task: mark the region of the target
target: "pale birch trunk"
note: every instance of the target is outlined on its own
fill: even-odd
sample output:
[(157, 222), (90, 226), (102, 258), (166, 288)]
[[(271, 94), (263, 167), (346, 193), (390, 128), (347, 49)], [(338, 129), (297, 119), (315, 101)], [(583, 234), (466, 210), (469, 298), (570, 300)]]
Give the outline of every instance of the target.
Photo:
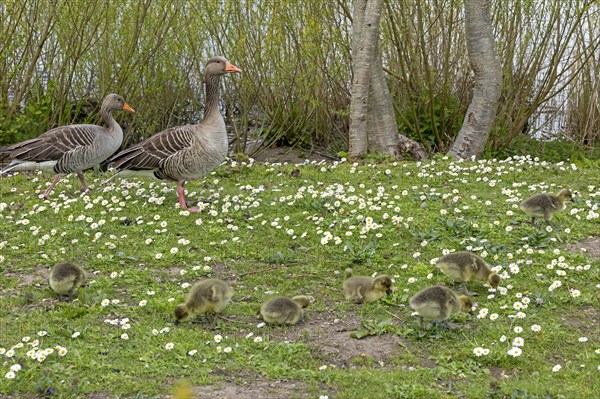
[(398, 158), (404, 153), (408, 152), (413, 154), (417, 159), (427, 159), (427, 153), (420, 144), (398, 133), (394, 110), (391, 95), (384, 75), (379, 48), (380, 22), (383, 5), (383, 0), (354, 0), (352, 44), (352, 61), (353, 75), (352, 94), (350, 110), (349, 157), (354, 159), (362, 157), (369, 151), (378, 151), (393, 155)]
[(370, 151), (378, 151), (390, 154), (396, 156), (398, 152), (398, 129), (395, 117), (395, 112), (393, 107), (391, 94), (387, 85), (385, 78), (378, 44), (371, 69), (367, 121), (367, 137)]
[(459, 158), (480, 157), (483, 153), (497, 112), (503, 80), (501, 63), (495, 45), (490, 16), (490, 0), (464, 0), (465, 20), (465, 30), (469, 60), (474, 73), (473, 97), (466, 113), (462, 127), (453, 145), (449, 151), (449, 154)]
[[(364, 156), (368, 151), (367, 128), (367, 118), (369, 93), (371, 61), (375, 52), (373, 44), (377, 39), (379, 32), (379, 18), (374, 22), (373, 7), (374, 3), (379, 3), (379, 16), (381, 11), (382, 0), (369, 1), (365, 0), (354, 0), (352, 44), (352, 60), (353, 74), (349, 123), (349, 158), (358, 158)], [(367, 9), (368, 2), (371, 6), (368, 14)]]

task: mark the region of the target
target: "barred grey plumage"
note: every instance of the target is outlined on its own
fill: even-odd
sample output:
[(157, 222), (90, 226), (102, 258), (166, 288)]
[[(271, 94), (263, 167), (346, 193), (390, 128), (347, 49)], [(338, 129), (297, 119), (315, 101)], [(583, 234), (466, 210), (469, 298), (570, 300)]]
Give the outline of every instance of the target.
[(188, 208), (185, 200), (184, 187), (186, 181), (199, 179), (204, 177), (218, 166), (224, 159), (227, 153), (228, 143), (225, 123), (219, 111), (219, 84), (221, 75), (229, 73), (240, 73), (240, 69), (232, 65), (227, 59), (217, 56), (208, 60), (204, 75), (204, 83), (206, 94), (204, 114), (204, 118), (199, 124), (179, 126), (167, 129), (156, 134), (136, 145), (123, 150), (108, 160), (109, 167), (119, 171), (117, 175), (121, 177), (153, 177), (177, 182), (178, 201), (182, 208), (193, 212), (197, 211), (198, 207)]
[(113, 154), (122, 145), (123, 133), (121, 128), (112, 116), (113, 110), (123, 110), (129, 112), (135, 112), (119, 94), (108, 94), (102, 104), (100, 112), (102, 120), (107, 126), (89, 125), (70, 125), (54, 128), (33, 139), (0, 148), (0, 153), (6, 154), (11, 162), (0, 171), (0, 175), (12, 171), (38, 170), (53, 171), (56, 175), (50, 185), (42, 195), (47, 199), (53, 188), (63, 175), (76, 172), (85, 193), (89, 190), (83, 176), (82, 171), (99, 164)]

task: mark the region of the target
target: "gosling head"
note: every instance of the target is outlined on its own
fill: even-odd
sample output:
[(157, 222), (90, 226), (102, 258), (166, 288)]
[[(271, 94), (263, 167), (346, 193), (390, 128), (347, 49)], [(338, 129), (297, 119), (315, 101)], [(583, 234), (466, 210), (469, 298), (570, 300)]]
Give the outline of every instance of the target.
[(392, 294), (391, 285), (392, 287), (392, 280), (389, 276), (385, 275), (381, 275), (381, 276), (376, 277), (374, 281), (373, 286), (376, 290), (383, 291), (388, 295)]
[(495, 289), (499, 286), (499, 283), (501, 279), (499, 275), (495, 273), (491, 273), (488, 278), (488, 281), (491, 286)]
[(301, 295), (300, 295), (292, 298), (292, 300), (298, 304), (303, 308), (306, 308), (311, 302), (311, 298), (307, 296)]
[(461, 310), (468, 313), (472, 315), (474, 315), (474, 311), (472, 310), (473, 304), (472, 299), (465, 295), (461, 295), (458, 297), (461, 306)]
[(182, 303), (183, 304), (180, 304), (176, 307), (174, 312), (175, 316), (175, 320), (174, 324), (179, 326), (180, 322), (181, 322), (186, 320), (189, 316), (189, 311), (186, 304)]
[(572, 202), (573, 198), (573, 194), (572, 194), (571, 190), (567, 189), (561, 189), (557, 195), (558, 198), (564, 202)]

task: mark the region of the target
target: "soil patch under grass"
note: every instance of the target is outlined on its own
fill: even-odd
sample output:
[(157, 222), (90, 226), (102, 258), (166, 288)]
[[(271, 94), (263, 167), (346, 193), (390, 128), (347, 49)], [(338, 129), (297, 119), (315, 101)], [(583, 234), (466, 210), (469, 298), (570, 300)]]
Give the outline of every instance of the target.
[(587, 334), (593, 335), (597, 334), (598, 328), (600, 324), (600, 314), (597, 308), (590, 306), (584, 306), (576, 312), (578, 314), (568, 315), (562, 317), (563, 322), (572, 327), (578, 330), (578, 332), (584, 335)]
[(574, 244), (570, 244), (566, 246), (566, 249), (573, 252), (585, 252), (590, 256), (596, 259), (600, 259), (600, 237), (589, 237), (586, 239), (578, 242)]
[(241, 381), (234, 381), (226, 380), (213, 384), (205, 386), (193, 387), (194, 396), (200, 398), (225, 399), (253, 399), (260, 398), (279, 399), (302, 398), (315, 397), (307, 392), (307, 386), (303, 383), (299, 381), (291, 381), (269, 380), (259, 376), (254, 375)]
[(357, 339), (351, 337), (349, 333), (360, 327), (361, 321), (359, 317), (351, 312), (346, 313), (343, 318), (336, 318), (334, 314), (327, 312), (311, 312), (308, 319), (294, 327), (273, 327), (270, 332), (271, 340), (278, 340), (305, 343), (317, 357), (321, 358), (324, 365), (334, 365), (338, 367), (350, 367), (357, 364), (372, 363), (380, 367), (384, 365), (403, 348), (399, 344), (399, 337), (393, 334), (385, 334)]

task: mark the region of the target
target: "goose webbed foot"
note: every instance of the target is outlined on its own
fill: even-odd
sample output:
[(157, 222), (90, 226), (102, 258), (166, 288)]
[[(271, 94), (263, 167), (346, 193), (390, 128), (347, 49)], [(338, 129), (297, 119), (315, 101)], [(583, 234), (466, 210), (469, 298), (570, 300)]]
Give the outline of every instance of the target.
[(57, 298), (59, 301), (64, 302), (70, 302), (72, 300), (70, 296), (68, 295), (58, 295)]
[(185, 198), (185, 190), (183, 185), (178, 184), (176, 187), (176, 191), (178, 196), (178, 201), (182, 209), (192, 213), (198, 212), (200, 209), (198, 206), (188, 207), (188, 204)]
[(469, 291), (467, 287), (466, 288), (466, 283), (463, 283), (460, 288), (460, 291), (464, 293), (465, 295), (472, 296), (478, 296), (478, 294), (477, 292)]
[(445, 326), (447, 329), (452, 330), (457, 329), (458, 327), (458, 325), (454, 323), (449, 322), (446, 320), (444, 320), (441, 324)]
[(200, 210), (199, 206), (192, 206), (194, 207), (189, 207), (183, 208), (186, 210), (191, 213), (195, 213), (200, 211)]

